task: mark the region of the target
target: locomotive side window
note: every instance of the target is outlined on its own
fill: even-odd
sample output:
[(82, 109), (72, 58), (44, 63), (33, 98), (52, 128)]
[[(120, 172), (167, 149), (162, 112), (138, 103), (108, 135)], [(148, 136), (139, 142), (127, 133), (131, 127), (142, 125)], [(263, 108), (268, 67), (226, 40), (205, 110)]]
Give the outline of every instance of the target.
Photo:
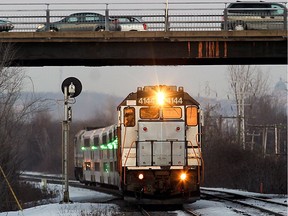
[(127, 127), (134, 127), (135, 125), (135, 108), (131, 107), (128, 107), (124, 108), (124, 126)]
[(90, 147), (90, 139), (89, 138), (87, 139), (88, 138), (84, 139), (84, 147)]
[(175, 108), (169, 107), (165, 107), (167, 108), (163, 108), (163, 118), (166, 119), (180, 119), (182, 116), (182, 111), (180, 107), (173, 107)]
[(159, 112), (160, 114), (159, 109), (160, 108), (154, 108), (151, 107), (147, 108), (141, 108), (140, 111), (140, 118), (145, 119), (158, 119), (160, 117)]
[(189, 106), (191, 107), (187, 107), (186, 112), (187, 121), (187, 125), (191, 126), (195, 126), (198, 125), (198, 118), (197, 113), (198, 115), (198, 111), (197, 107), (193, 106)]

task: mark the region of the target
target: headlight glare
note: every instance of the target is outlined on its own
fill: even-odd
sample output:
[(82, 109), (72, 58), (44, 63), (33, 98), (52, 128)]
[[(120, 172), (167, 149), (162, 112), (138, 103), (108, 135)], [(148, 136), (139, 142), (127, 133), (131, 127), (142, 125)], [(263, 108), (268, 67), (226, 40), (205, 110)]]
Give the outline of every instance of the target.
[(183, 182), (185, 180), (187, 176), (186, 173), (182, 173), (180, 176), (180, 178)]
[(141, 180), (145, 177), (144, 176), (141, 172), (138, 176), (138, 179)]

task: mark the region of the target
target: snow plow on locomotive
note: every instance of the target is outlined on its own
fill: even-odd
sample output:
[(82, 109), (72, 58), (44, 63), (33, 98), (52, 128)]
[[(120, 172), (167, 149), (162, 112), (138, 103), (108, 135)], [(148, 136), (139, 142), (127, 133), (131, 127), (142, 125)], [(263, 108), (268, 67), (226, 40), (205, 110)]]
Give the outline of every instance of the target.
[(201, 127), (203, 123), (202, 114), (199, 103), (180, 87), (162, 85), (164, 86), (151, 86), (139, 87), (136, 92), (130, 93), (120, 104), (117, 108), (118, 116), (118, 123), (109, 127), (90, 130), (82, 130), (75, 137), (75, 176), (77, 180), (87, 184), (98, 184), (113, 185), (120, 190), (125, 200), (141, 204), (181, 204), (194, 202), (200, 198), (200, 183), (202, 179), (204, 165), (201, 152)]

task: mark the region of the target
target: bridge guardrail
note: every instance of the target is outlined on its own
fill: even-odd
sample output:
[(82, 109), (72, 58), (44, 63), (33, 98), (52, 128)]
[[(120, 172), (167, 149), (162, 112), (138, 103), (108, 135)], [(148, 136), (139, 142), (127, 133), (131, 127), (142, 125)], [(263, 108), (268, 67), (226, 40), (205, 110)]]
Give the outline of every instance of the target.
[[(128, 16), (141, 17), (148, 27), (148, 31), (210, 31), (233, 30), (231, 26), (238, 22), (231, 21), (236, 15), (229, 15), (229, 11), (234, 9), (227, 9), (227, 3), (203, 2), (167, 2), (161, 3), (154, 2), (149, 4), (145, 3), (83, 3), (79, 4), (65, 3), (37, 4), (38, 3), (16, 4), (0, 4), (1, 8), (0, 13), (0, 19), (4, 20), (8, 20), (12, 22), (14, 26), (13, 32), (34, 32), (40, 24), (44, 24), (49, 25), (73, 13), (80, 12), (93, 12), (108, 16)], [(275, 15), (273, 19), (267, 19), (257, 20), (254, 15), (240, 15), (244, 18), (249, 20), (255, 28), (268, 28), (269, 24), (275, 26), (279, 24), (278, 28), (287, 30), (287, 7), (285, 7), (284, 14)], [(268, 17), (267, 10), (262, 13), (262, 17)], [(105, 28), (108, 29), (108, 19), (106, 19)], [(277, 9), (269, 9), (272, 11)]]

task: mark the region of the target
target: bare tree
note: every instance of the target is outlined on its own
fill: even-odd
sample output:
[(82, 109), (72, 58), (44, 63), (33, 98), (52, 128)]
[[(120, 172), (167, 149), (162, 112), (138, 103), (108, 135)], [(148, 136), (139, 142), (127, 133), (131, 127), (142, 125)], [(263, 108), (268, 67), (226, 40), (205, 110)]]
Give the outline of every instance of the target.
[[(29, 121), (29, 117), (37, 110), (39, 109), (39, 99), (32, 98), (28, 97), (24, 98), (21, 94), (25, 78), (25, 74), (21, 69), (8, 67), (13, 60), (15, 53), (15, 51), (12, 45), (4, 45), (0, 43), (0, 120), (0, 164), (4, 172), (12, 186), (17, 185), (17, 176), (22, 159), (20, 150), (20, 146), (25, 143), (25, 134), (23, 128), (25, 122)], [(0, 175), (0, 209), (7, 209), (12, 208), (11, 200), (13, 200), (10, 195), (10, 193), (2, 175)]]
[(267, 85), (268, 77), (264, 75), (264, 73), (255, 66), (245, 65), (232, 65), (228, 67), (228, 81), (230, 85), (237, 107), (238, 131), (238, 140), (239, 144), (241, 144), (243, 149), (245, 149), (245, 106), (252, 106), (253, 100), (249, 100), (249, 104), (246, 103), (248, 98), (259, 97), (265, 94), (267, 90)]

